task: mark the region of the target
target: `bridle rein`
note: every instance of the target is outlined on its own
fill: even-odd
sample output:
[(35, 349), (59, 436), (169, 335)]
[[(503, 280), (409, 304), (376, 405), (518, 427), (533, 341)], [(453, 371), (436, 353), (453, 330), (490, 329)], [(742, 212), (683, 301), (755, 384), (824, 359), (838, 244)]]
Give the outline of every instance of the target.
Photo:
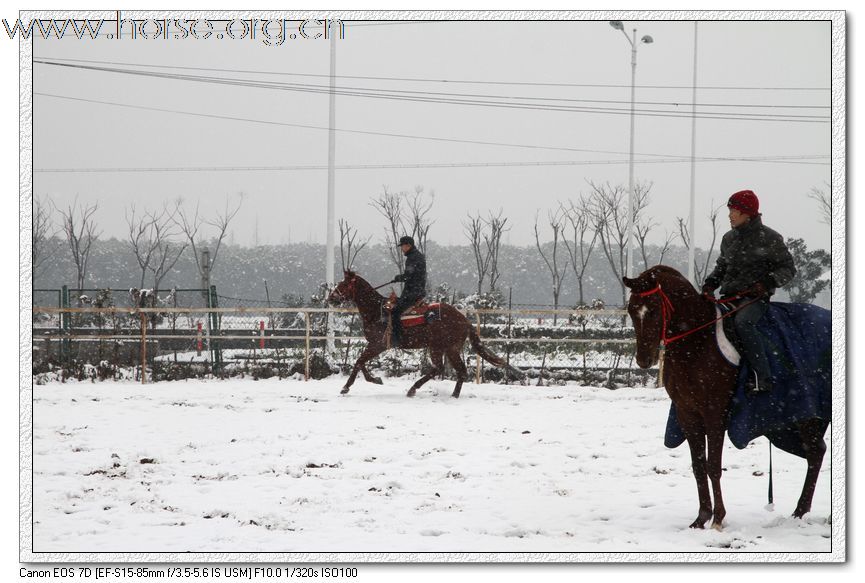
[[(667, 295), (664, 291), (659, 283), (655, 288), (645, 292), (631, 292), (638, 297), (647, 297), (659, 293), (661, 300), (662, 326), (660, 340), (661, 344), (665, 347), (678, 340), (708, 327), (732, 315), (736, 312), (753, 303), (761, 299), (759, 297), (735, 307), (729, 311), (716, 318), (689, 330), (672, 336), (668, 336), (667, 332), (674, 310), (672, 303)], [(722, 299), (707, 298), (717, 304), (727, 304), (742, 298), (742, 294), (728, 298)]]

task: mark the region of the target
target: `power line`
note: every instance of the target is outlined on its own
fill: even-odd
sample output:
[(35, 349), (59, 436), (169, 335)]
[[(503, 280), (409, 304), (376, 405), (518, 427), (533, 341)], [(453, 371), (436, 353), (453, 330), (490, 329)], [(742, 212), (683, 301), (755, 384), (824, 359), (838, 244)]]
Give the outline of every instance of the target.
[[(602, 83), (557, 83), (522, 81), (485, 81), (461, 79), (438, 79), (419, 77), (387, 77), (363, 75), (336, 75), (336, 79), (348, 79), (372, 81), (406, 81), (416, 83), (443, 83), (467, 85), (510, 85), (532, 87), (573, 87), (615, 89), (631, 89), (630, 85)], [(249, 73), (259, 75), (278, 75), (296, 77), (318, 77), (329, 79), (330, 75), (315, 73), (291, 73), (284, 71), (263, 71), (251, 69), (226, 69), (210, 67), (194, 67), (175, 65), (155, 65), (148, 63), (134, 63), (114, 61), (103, 61), (83, 59), (72, 59), (61, 57), (33, 57), (39, 61), (67, 61), (77, 63), (88, 63), (104, 65), (116, 65), (128, 67), (144, 67), (162, 69), (177, 69), (187, 71), (207, 71), (221, 73)], [(830, 91), (831, 87), (766, 87), (744, 86), (700, 85), (696, 89), (715, 90), (758, 91)], [(692, 85), (637, 85), (636, 89), (693, 89)]]
[[(288, 166), (252, 166), (206, 167), (199, 166), (185, 167), (151, 167), (143, 168), (125, 167), (103, 168), (34, 168), (33, 173), (133, 173), (164, 172), (243, 172), (328, 170), (328, 165), (290, 165)], [(356, 165), (337, 165), (335, 169), (342, 170), (420, 169), (462, 168), (510, 167), (584, 166), (627, 164), (629, 160), (618, 160), (570, 161), (497, 162), (465, 163), (378, 164)], [(743, 158), (704, 158), (700, 162), (755, 162), (786, 163), (829, 166), (828, 162), (810, 162), (802, 160), (773, 159), (767, 158), (755, 159)], [(676, 160), (666, 160), (648, 159), (634, 161), (640, 164), (676, 163), (690, 162), (689, 157)]]
[[(51, 94), (38, 92), (33, 93), (38, 96), (81, 102), (158, 112), (206, 118), (234, 121), (326, 131), (328, 127), (231, 116), (227, 116), (137, 105)], [(441, 142), (531, 149), (588, 153), (627, 155), (627, 152), (550, 146), (496, 142), (427, 136), (345, 129), (337, 128), (337, 132), (365, 135), (369, 135)], [(649, 157), (682, 159), (682, 156), (677, 155), (650, 153), (638, 153), (638, 155)], [(819, 155), (814, 156), (786, 157), (792, 159), (809, 159), (823, 157)], [(716, 158), (705, 158), (707, 162)], [(704, 158), (697, 158), (699, 162)]]
[[(489, 107), (497, 108), (621, 115), (631, 115), (631, 110), (624, 108), (583, 107), (527, 104), (464, 99), (442, 98), (431, 96), (411, 96), (378, 90), (358, 89), (347, 90), (333, 91), (339, 95), (401, 101)], [(44, 61), (35, 61), (38, 63), (62, 67), (147, 77), (234, 86), (251, 87), (331, 95), (330, 88), (309, 85), (252, 81), (199, 76), (140, 71), (79, 65)], [(827, 123), (832, 119), (828, 116), (819, 116), (780, 114), (757, 114), (739, 113), (734, 115), (723, 112), (703, 112), (695, 117), (706, 119), (734, 120), (745, 121), (774, 121), (804, 123)], [(637, 115), (649, 117), (693, 118), (694, 114), (641, 109), (637, 111)]]
[[(336, 75), (337, 79), (367, 80), (409, 82), (459, 84), (528, 86), (631, 89), (629, 84), (602, 84), (547, 82), (505, 81), (424, 78), (418, 77), (396, 77)], [(271, 75), (328, 78), (327, 74), (296, 73), (281, 71), (267, 71), (243, 69), (233, 69), (151, 64), (49, 57), (34, 57), (34, 62), (53, 61), (62, 61), (137, 67), (206, 71), (228, 73), (241, 73)], [(772, 91), (831, 91), (830, 87), (794, 87), (722, 86), (697, 86), (702, 90)], [(636, 89), (694, 89), (689, 85), (637, 85)]]

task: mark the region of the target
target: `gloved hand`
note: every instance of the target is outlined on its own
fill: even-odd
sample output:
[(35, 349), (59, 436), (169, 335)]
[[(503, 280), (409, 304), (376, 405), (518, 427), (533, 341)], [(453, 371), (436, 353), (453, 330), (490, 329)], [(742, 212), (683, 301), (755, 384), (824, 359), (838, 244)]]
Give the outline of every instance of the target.
[(762, 282), (756, 282), (744, 295), (747, 297), (755, 298), (759, 298), (768, 295), (768, 290)]
[(402, 274), (397, 274), (399, 275), (394, 276), (393, 280), (389, 283), (397, 283), (402, 282), (404, 277)]
[(709, 284), (704, 284), (702, 288), (702, 295), (707, 298), (714, 299), (714, 295), (715, 287)]

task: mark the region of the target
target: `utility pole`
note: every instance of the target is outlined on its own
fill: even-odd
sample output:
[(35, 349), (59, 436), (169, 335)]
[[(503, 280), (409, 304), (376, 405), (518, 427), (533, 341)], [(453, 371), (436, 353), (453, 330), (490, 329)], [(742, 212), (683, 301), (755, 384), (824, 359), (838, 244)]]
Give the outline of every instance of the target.
[[(337, 35), (334, 29), (332, 20), (328, 19), (326, 25), (326, 33), (330, 33), (330, 85), (329, 108), (328, 159), (328, 183), (327, 216), (326, 257), (326, 281), (328, 289), (332, 289), (334, 284), (334, 270), (335, 222), (335, 156), (336, 136), (335, 132), (336, 118), (335, 108), (336, 104), (336, 41)], [(330, 352), (334, 347), (334, 340), (330, 317), (328, 313), (327, 318), (327, 347)]]
[(692, 106), (691, 164), (690, 187), (689, 227), (690, 239), (688, 258), (688, 280), (699, 288), (699, 283), (695, 281), (695, 259), (696, 237), (695, 208), (695, 184), (696, 162), (695, 158), (696, 146), (696, 118), (697, 74), (697, 54), (698, 24), (695, 20), (694, 25), (694, 66), (693, 73)]

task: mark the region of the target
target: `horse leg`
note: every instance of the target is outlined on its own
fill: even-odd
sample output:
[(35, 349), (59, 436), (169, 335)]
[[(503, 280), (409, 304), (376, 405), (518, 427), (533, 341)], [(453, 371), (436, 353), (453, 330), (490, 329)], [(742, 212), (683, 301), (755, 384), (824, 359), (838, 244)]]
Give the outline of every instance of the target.
[(686, 437), (690, 449), (693, 471), (697, 486), (699, 501), (699, 509), (698, 516), (689, 527), (702, 529), (710, 517), (712, 517), (712, 505), (709, 490), (707, 476), (705, 443), (706, 441), (705, 433), (701, 431), (697, 432), (693, 432), (685, 431)]
[(355, 364), (350, 375), (342, 389), (340, 394), (347, 394), (351, 386), (354, 382), (359, 371), (364, 368), (366, 363), (383, 351), (383, 346), (378, 344), (370, 344), (361, 354)]
[(722, 465), (722, 457), (725, 429), (722, 427), (714, 427), (707, 431), (708, 455), (707, 469), (712, 485), (714, 504), (712, 527), (717, 530), (721, 530), (723, 520), (726, 514), (725, 506), (724, 506), (721, 487)]
[(366, 367), (365, 363), (361, 368), (361, 372), (362, 372), (366, 381), (375, 384), (379, 385), (383, 385), (383, 382), (381, 378), (373, 376)]
[(461, 347), (452, 347), (447, 350), (447, 357), (457, 374), (457, 382), (451, 397), (455, 398), (459, 398), (462, 386), (468, 375), (466, 366), (461, 356)]
[(826, 448), (823, 434), (822, 421), (818, 419), (810, 419), (800, 424), (799, 429), (808, 465), (805, 481), (801, 495), (793, 515), (796, 518), (801, 518), (810, 511), (813, 497)]
[(431, 348), (430, 358), (433, 366), (432, 370), (422, 377), (411, 387), (406, 396), (409, 397), (414, 397), (417, 389), (440, 373), (443, 367), (443, 355), (441, 350), (436, 348)]

